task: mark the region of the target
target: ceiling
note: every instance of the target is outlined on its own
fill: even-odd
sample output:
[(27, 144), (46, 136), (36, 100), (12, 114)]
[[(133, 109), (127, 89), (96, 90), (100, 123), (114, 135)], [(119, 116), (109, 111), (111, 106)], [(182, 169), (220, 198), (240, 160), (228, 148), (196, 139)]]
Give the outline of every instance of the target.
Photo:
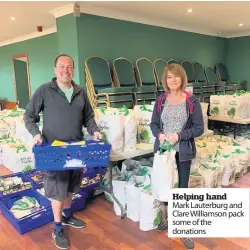
[[(44, 1), (44, 2), (39, 1), (35, 2), (31, 1), (23, 2), (22, 1), (16, 2), (4, 2), (0, 1), (0, 19), (1, 27), (0, 38), (0, 42), (11, 39), (21, 36), (29, 34), (37, 31), (36, 26), (42, 25), (45, 29), (50, 28), (56, 25), (56, 20), (54, 16), (48, 12), (51, 10), (63, 6), (70, 2), (48, 2)], [(14, 21), (11, 20), (11, 17), (15, 17), (16, 20)]]
[[(121, 15), (123, 20), (137, 20), (145, 23), (184, 30), (203, 34), (218, 35), (225, 37), (236, 36), (240, 36), (244, 34), (250, 35), (250, 2), (226, 1), (228, 2), (184, 1), (166, 2), (158, 1), (147, 2), (140, 1), (132, 2), (128, 1), (118, 2), (111, 1), (107, 2), (101, 1), (88, 1), (86, 2), (81, 2), (81, 11), (90, 10), (90, 14), (98, 14), (107, 13), (111, 17), (119, 18)], [(0, 42), (26, 35), (37, 31), (36, 27), (40, 25), (45, 29), (56, 26), (56, 19), (49, 11), (75, 2), (65, 1), (58, 1), (51, 2), (47, 1), (41, 2), (35, 2), (31, 1), (25, 2), (0, 2), (0, 19), (1, 25)], [(187, 12), (188, 8), (192, 8), (192, 13)], [(16, 21), (12, 21), (11, 17), (15, 17)], [(238, 27), (240, 23), (244, 23), (242, 27)]]
[[(131, 14), (134, 16), (141, 16), (156, 20), (160, 22), (164, 22), (167, 24), (176, 24), (176, 26), (182, 27), (187, 30), (191, 30), (198, 31), (198, 33), (203, 33), (216, 35), (219, 33), (225, 37), (239, 33), (250, 31), (250, 2), (237, 1), (161, 1), (154, 1), (152, 2), (148, 1), (142, 2), (138, 1), (134, 2), (114, 2), (110, 1), (106, 2), (98, 1), (94, 2), (92, 1), (86, 3), (90, 5), (118, 11), (125, 13)], [(191, 13), (187, 13), (188, 8), (192, 8), (193, 12)], [(244, 23), (242, 27), (238, 27), (240, 23)]]

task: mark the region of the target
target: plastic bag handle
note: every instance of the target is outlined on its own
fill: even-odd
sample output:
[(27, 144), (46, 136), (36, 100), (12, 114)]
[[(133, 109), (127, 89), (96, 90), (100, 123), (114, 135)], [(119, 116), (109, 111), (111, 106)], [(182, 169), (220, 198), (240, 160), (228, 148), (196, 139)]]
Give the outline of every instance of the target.
[(163, 141), (165, 142), (161, 143), (159, 148), (160, 150), (160, 154), (164, 153), (163, 152), (163, 150), (167, 150), (165, 151), (170, 152), (172, 149), (173, 151), (173, 146), (168, 142), (170, 141)]
[(153, 112), (152, 111), (152, 110), (147, 108), (146, 105), (145, 100), (144, 103), (140, 106), (140, 110), (143, 111)]

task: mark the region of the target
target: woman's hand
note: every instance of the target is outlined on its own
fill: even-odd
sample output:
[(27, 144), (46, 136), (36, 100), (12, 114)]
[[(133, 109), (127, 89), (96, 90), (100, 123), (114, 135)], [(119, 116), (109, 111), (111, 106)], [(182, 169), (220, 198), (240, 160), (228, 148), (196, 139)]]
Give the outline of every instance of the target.
[(177, 133), (173, 133), (171, 134), (167, 134), (166, 136), (166, 140), (170, 142), (171, 145), (175, 144), (177, 141), (178, 143), (179, 137)]
[(166, 141), (166, 135), (164, 133), (161, 133), (161, 135), (160, 133), (158, 137), (161, 144), (162, 143), (165, 141)]

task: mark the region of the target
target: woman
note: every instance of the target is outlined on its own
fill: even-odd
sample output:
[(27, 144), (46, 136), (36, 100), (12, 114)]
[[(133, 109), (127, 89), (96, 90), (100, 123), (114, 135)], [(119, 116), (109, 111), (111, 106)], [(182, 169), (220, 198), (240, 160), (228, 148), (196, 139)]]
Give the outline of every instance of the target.
[[(157, 98), (154, 108), (152, 116), (151, 124), (150, 124), (152, 132), (156, 138), (154, 148), (155, 154), (158, 150), (161, 142), (168, 141), (175, 147), (176, 153), (176, 161), (179, 177), (179, 188), (188, 188), (189, 176), (190, 172), (191, 162), (196, 156), (196, 150), (194, 138), (202, 135), (204, 131), (204, 125), (201, 106), (198, 98), (190, 93), (185, 91), (187, 86), (187, 78), (185, 70), (178, 64), (171, 64), (165, 67), (162, 79), (162, 84), (165, 91), (164, 95)], [(194, 242), (188, 238), (182, 238), (184, 245), (189, 249), (194, 249)], [(164, 231), (168, 229), (167, 215), (165, 219), (158, 227), (158, 230)], [(166, 216), (167, 214), (167, 203), (165, 203), (166, 207)]]

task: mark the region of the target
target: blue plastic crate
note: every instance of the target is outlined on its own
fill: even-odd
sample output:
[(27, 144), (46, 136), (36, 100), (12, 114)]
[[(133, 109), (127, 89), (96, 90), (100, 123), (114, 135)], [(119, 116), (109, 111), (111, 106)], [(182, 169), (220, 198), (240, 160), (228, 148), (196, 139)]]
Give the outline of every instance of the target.
[(101, 168), (101, 170), (98, 168), (94, 168), (92, 169), (88, 169), (88, 170), (85, 174), (84, 172), (82, 176), (83, 178), (85, 177), (94, 178), (96, 175), (102, 173), (100, 174), (105, 175), (106, 171), (106, 170), (105, 168)]
[[(39, 174), (43, 175), (45, 173), (42, 171), (35, 170), (31, 170), (24, 173), (24, 174), (29, 180), (32, 184), (32, 186), (36, 189), (40, 189), (44, 187), (43, 182), (43, 181), (38, 182), (32, 179), (32, 178), (34, 175)], [(100, 172), (99, 168), (92, 168), (90, 169), (86, 169), (87, 172), (83, 172), (82, 178), (86, 177), (93, 178), (98, 174), (100, 173)], [(105, 169), (101, 169), (101, 172), (103, 176), (106, 172), (106, 170)]]
[[(88, 192), (88, 193), (92, 191), (100, 186), (100, 182), (95, 182), (97, 183), (87, 185), (81, 188), (82, 191)], [(87, 177), (92, 178), (94, 178), (97, 174), (101, 173), (102, 176), (104, 176), (106, 172), (105, 168), (104, 170), (103, 168), (100, 173), (99, 169), (95, 169), (95, 170), (90, 172), (87, 176), (85, 175), (83, 175), (83, 178)]]
[(109, 158), (111, 149), (111, 145), (106, 143), (91, 140), (87, 140), (85, 145), (51, 146), (52, 143), (42, 143), (41, 145), (37, 145), (33, 147), (33, 151), (35, 160), (35, 168), (40, 171), (53, 170), (58, 170), (58, 171), (83, 168), (103, 167), (107, 167), (109, 164)]
[(74, 196), (72, 200), (71, 207), (71, 212), (73, 213), (81, 210), (85, 208), (87, 198), (89, 197), (89, 193), (88, 193), (85, 191), (82, 190), (78, 192), (79, 193), (74, 194)]
[[(80, 190), (80, 191), (74, 194), (71, 205), (71, 210), (73, 214), (75, 212), (81, 210), (85, 208), (86, 201), (89, 196), (90, 198), (90, 194), (92, 193), (85, 191), (87, 190)], [(41, 194), (44, 198), (48, 200), (49, 204), (50, 203), (52, 202), (47, 198)], [(39, 192), (39, 189), (37, 189), (37, 192)]]
[(26, 171), (24, 174), (30, 181), (35, 189), (38, 189), (43, 188), (43, 180), (39, 182), (36, 181), (32, 179), (33, 176), (37, 174), (45, 175), (44, 174), (44, 172), (36, 170), (29, 170), (31, 171)]
[[(15, 176), (19, 177), (24, 181), (22, 182), (27, 182), (31, 183), (32, 187), (30, 188), (36, 188), (36, 185), (32, 182), (31, 181), (25, 174), (21, 173), (17, 173), (13, 174), (2, 176), (0, 178), (4, 178), (3, 179), (11, 177), (15, 177)], [(0, 191), (0, 197), (2, 197), (10, 195), (10, 194), (8, 194), (4, 195), (3, 192)], [(24, 191), (19, 189), (15, 192), (14, 193), (18, 193), (22, 191)], [(28, 189), (30, 189), (29, 187)], [(12, 192), (11, 195), (12, 194), (13, 194)]]
[[(0, 198), (0, 207), (3, 215), (21, 235), (32, 230), (36, 228), (40, 227), (53, 221), (53, 214), (51, 205), (48, 199), (47, 199), (40, 194), (35, 190), (31, 189), (20, 192), (21, 193), (9, 195), (8, 196)], [(15, 201), (20, 199), (24, 196), (27, 196), (35, 198), (42, 207), (44, 207), (44, 208), (34, 213), (19, 219), (16, 219), (16, 218), (11, 211), (9, 211), (13, 205)]]
[[(102, 174), (100, 175), (104, 176), (106, 172), (106, 169), (101, 169), (101, 172), (100, 171), (99, 169), (88, 169), (88, 171), (87, 172), (82, 174), (82, 178), (91, 178), (91, 179), (95, 177), (96, 175), (101, 173)], [(90, 184), (86, 186), (80, 188), (80, 191), (85, 191), (83, 192), (89, 193), (100, 186), (100, 182), (97, 182), (93, 184)], [(29, 171), (29, 173), (26, 173), (28, 178), (29, 178), (31, 179), (29, 180), (34, 182), (34, 186), (36, 186), (36, 189), (42, 189), (44, 187), (43, 183), (38, 184), (32, 180), (31, 176), (37, 172), (44, 173), (42, 172), (34, 170), (36, 171), (31, 170), (33, 171)]]
[[(75, 196), (76, 198), (72, 200), (71, 210), (74, 212), (84, 209), (86, 201), (86, 200), (90, 195), (92, 191), (100, 186), (100, 182), (95, 183), (79, 189), (81, 190), (75, 194)], [(28, 178), (29, 178), (32, 183), (33, 181), (35, 186), (36, 184), (36, 189), (42, 189), (43, 187), (43, 183), (37, 183), (33, 180), (32, 179), (32, 175), (36, 174), (37, 172), (40, 173), (45, 173), (36, 170), (32, 170), (25, 173), (27, 177)], [(87, 169), (87, 172), (83, 172), (82, 177), (85, 178), (85, 177), (94, 178), (98, 173), (99, 175), (100, 171), (99, 168), (96, 169), (92, 168), (94, 169)], [(103, 175), (105, 175), (106, 171), (105, 169), (101, 169), (101, 173)]]

